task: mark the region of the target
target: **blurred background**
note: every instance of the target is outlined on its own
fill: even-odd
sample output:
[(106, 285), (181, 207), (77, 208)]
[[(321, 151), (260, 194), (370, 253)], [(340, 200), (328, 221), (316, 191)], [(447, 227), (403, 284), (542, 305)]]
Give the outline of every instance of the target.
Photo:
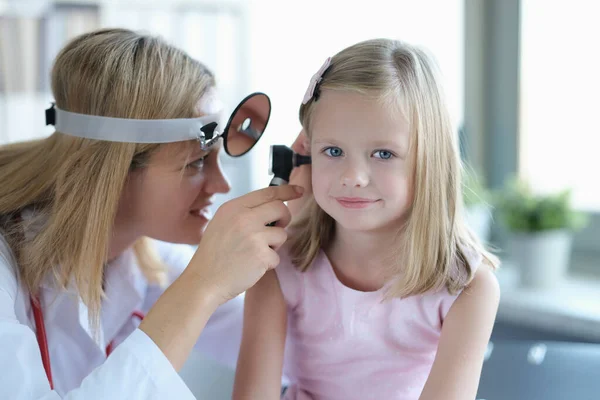
[[(600, 2), (589, 0), (372, 0), (365, 2), (332, 1), (212, 0), (59, 0), (0, 0), (0, 144), (46, 136), (53, 130), (44, 126), (44, 111), (53, 99), (49, 91), (49, 71), (59, 48), (76, 35), (102, 27), (122, 27), (159, 34), (214, 70), (222, 98), (229, 111), (249, 92), (262, 91), (270, 95), (273, 109), (268, 129), (256, 149), (241, 159), (222, 158), (224, 166), (234, 189), (215, 204), (269, 184), (268, 153), (270, 144), (291, 144), (300, 130), (297, 111), (310, 78), (329, 56), (355, 42), (376, 37), (394, 38), (425, 46), (435, 57), (442, 71), (453, 120), (468, 174), (463, 187), (469, 224), (494, 249), (504, 263), (498, 273), (503, 297), (479, 388), (481, 399), (600, 399), (599, 383), (589, 375), (600, 370), (600, 203), (600, 129), (595, 117), (600, 107), (600, 59), (598, 52)], [(181, 373), (199, 398), (221, 399), (229, 397), (232, 373), (195, 354)]]

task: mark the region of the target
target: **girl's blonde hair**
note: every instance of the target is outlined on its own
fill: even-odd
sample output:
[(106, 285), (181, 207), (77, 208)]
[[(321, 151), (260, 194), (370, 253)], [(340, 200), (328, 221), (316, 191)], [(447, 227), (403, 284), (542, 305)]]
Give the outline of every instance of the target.
[[(395, 280), (387, 292), (387, 297), (406, 297), (445, 287), (453, 294), (464, 288), (472, 280), (474, 268), (468, 263), (465, 251), (479, 252), (492, 267), (496, 268), (498, 261), (469, 230), (464, 220), (461, 184), (461, 164), (456, 136), (453, 130), (435, 62), (421, 49), (395, 40), (378, 39), (361, 42), (341, 51), (331, 59), (331, 65), (324, 75), (318, 90), (348, 91), (372, 97), (393, 112), (401, 112), (410, 125), (410, 150), (414, 164), (412, 182), (414, 194), (406, 222), (399, 237), (398, 254), (391, 263), (391, 273)], [(311, 197), (292, 227), (293, 234), (289, 243), (292, 260), (300, 270), (304, 271), (311, 265), (321, 248), (326, 249), (331, 245), (335, 232), (335, 221), (319, 207), (315, 200)], [(314, 96), (308, 103), (300, 107), (300, 120), (309, 139), (311, 135), (311, 118), (318, 103)]]
[[(41, 282), (50, 275), (58, 287), (65, 288), (73, 282), (90, 311), (90, 322), (97, 327), (103, 291), (103, 274), (114, 222), (123, 187), (131, 171), (146, 166), (149, 156), (162, 145), (107, 142), (73, 137), (57, 132), (44, 139), (7, 145), (0, 148), (0, 218), (4, 223), (0, 226), (17, 258), (21, 278), (32, 294), (37, 295)], [(51, 75), (52, 89), (57, 108), (73, 112), (94, 115), (125, 118), (152, 119), (188, 118), (196, 116), (195, 107), (204, 93), (215, 85), (213, 74), (204, 66), (159, 38), (120, 29), (104, 29), (81, 35), (66, 45), (57, 56)], [(149, 238), (142, 237), (132, 246), (141, 268), (150, 281), (164, 283), (166, 269), (158, 257)], [(33, 219), (17, 219), (23, 210), (32, 210)], [(30, 238), (25, 234), (32, 225), (37, 225), (36, 234)], [(192, 148), (189, 142), (183, 142), (166, 146)]]

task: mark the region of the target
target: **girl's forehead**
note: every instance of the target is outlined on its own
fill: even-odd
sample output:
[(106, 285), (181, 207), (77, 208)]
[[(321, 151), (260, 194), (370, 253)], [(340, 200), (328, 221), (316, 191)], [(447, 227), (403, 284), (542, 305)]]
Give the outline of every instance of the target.
[(353, 92), (325, 90), (315, 107), (311, 123), (313, 140), (325, 139), (333, 137), (338, 139), (349, 138), (355, 140), (402, 140), (403, 137), (407, 138), (410, 130), (408, 122), (399, 107), (387, 106), (384, 102), (372, 97)]

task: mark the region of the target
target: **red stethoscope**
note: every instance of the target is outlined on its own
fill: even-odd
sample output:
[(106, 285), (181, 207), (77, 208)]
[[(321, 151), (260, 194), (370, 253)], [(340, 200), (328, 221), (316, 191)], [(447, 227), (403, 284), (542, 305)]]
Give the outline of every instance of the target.
[[(34, 299), (30, 296), (30, 301), (33, 312), (35, 322), (37, 339), (41, 354), (43, 364), (51, 389), (54, 389), (49, 353), (45, 327), (42, 311), (39, 306), (39, 302), (34, 301)], [(132, 314), (132, 317), (135, 317), (142, 321), (145, 315), (140, 311), (135, 310)], [(106, 347), (106, 355), (109, 356), (113, 349), (114, 344), (112, 340)]]

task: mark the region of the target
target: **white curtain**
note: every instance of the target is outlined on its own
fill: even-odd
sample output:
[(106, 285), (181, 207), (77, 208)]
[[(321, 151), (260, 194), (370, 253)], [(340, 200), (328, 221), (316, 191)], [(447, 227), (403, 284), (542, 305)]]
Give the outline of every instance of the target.
[(51, 100), (49, 77), (52, 61), (63, 44), (76, 35), (98, 27), (98, 10), (94, 7), (53, 7), (38, 16), (24, 15), (0, 16), (0, 143), (4, 143), (32, 139), (50, 134), (52, 129), (45, 126), (44, 111), (49, 105)]
[[(249, 90), (248, 27), (244, 5), (233, 1), (208, 3), (204, 2), (152, 2), (128, 1), (110, 2), (77, 1), (50, 7), (38, 17), (3, 17), (0, 10), (0, 144), (46, 136), (52, 132), (52, 127), (45, 127), (44, 112), (52, 100), (49, 77), (53, 59), (68, 40), (82, 33), (102, 27), (120, 27), (160, 35), (166, 40), (181, 48), (203, 63), (215, 73), (221, 98), (224, 104), (226, 117)], [(251, 179), (254, 162), (250, 154), (240, 159), (222, 158), (225, 171), (232, 184), (232, 192), (218, 198), (213, 207), (217, 208), (222, 202), (245, 193), (252, 189)]]
[(32, 115), (40, 99), (39, 93), (41, 73), (40, 52), (40, 34), (41, 22), (38, 18), (24, 17), (1, 17), (0, 22), (0, 143), (12, 141), (22, 138), (31, 138), (35, 129), (37, 118)]

